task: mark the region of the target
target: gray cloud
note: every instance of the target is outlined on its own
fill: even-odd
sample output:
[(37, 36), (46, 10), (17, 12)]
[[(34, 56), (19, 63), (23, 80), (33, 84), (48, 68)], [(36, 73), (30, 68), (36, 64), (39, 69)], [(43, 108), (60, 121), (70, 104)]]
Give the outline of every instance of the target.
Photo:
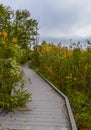
[(55, 41), (55, 42), (60, 40), (61, 39), (68, 39), (72, 38), (78, 40), (86, 39), (90, 38), (91, 34), (91, 16), (90, 18), (91, 10), (91, 1), (89, 0), (55, 0), (57, 1), (49, 0), (25, 0), (27, 1), (19, 0), (1, 0), (2, 2), (3, 3), (4, 3), (11, 6), (12, 8), (17, 9), (26, 9), (30, 10), (31, 14), (31, 18), (32, 17), (38, 20), (39, 20), (39, 26), (40, 40), (42, 40), (44, 39), (48, 41)]

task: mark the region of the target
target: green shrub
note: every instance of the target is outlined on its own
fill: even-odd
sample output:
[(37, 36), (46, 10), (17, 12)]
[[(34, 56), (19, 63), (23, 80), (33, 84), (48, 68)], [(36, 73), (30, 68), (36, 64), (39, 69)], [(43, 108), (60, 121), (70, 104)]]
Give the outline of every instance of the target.
[(80, 44), (78, 42), (77, 46), (76, 44), (70, 49), (64, 47), (51, 44), (43, 44), (37, 47), (37, 48), (33, 54), (32, 55), (32, 59), (30, 65), (32, 67), (36, 69), (42, 74), (64, 93), (65, 94), (67, 95), (71, 103), (72, 109), (74, 113), (75, 119), (77, 123), (79, 130), (90, 130), (91, 128), (90, 121), (91, 123), (91, 97), (90, 99), (91, 95), (91, 51), (87, 50), (83, 50), (80, 48)]
[(13, 92), (13, 95), (6, 93), (2, 92), (4, 93), (0, 92), (0, 99), (1, 97), (0, 102), (0, 106), (7, 109), (11, 109), (15, 107), (21, 106), (25, 106), (26, 104), (27, 103), (31, 101), (31, 97), (30, 99), (31, 95), (31, 94), (27, 92), (27, 91), (22, 89), (18, 89), (18, 90)]
[[(23, 78), (24, 73), (21, 69), (21, 68), (18, 64), (14, 59), (9, 58), (7, 59), (0, 59), (0, 106), (2, 106), (2, 107), (10, 109), (10, 108), (15, 107), (21, 105), (19, 106), (23, 105), (22, 106), (26, 104), (26, 103), (30, 101), (31, 94), (24, 90), (23, 86), (24, 84), (24, 82), (22, 78)], [(16, 85), (15, 85), (18, 81), (19, 83), (19, 88), (16, 89)], [(13, 89), (13, 95), (11, 94), (12, 92)]]

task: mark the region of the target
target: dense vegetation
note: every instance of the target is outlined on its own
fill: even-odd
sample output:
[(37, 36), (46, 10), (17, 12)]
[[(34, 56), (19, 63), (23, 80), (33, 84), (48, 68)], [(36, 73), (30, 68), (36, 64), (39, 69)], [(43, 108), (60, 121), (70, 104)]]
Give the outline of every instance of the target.
[[(29, 11), (25, 10), (17, 10), (15, 13), (10, 7), (6, 7), (1, 4), (0, 5), (0, 107), (8, 108), (9, 109), (13, 107), (22, 106), (26, 104), (26, 103), (30, 101), (31, 94), (27, 92), (24, 88), (24, 84), (23, 77), (24, 73), (21, 69), (21, 64), (25, 63), (26, 62), (31, 58), (31, 67), (32, 67), (41, 73), (53, 83), (64, 93), (67, 95), (70, 101), (76, 122), (79, 130), (90, 130), (91, 128), (91, 98), (90, 100), (91, 94), (91, 49), (83, 50), (80, 48), (80, 44), (73, 44), (70, 49), (62, 47), (63, 46), (58, 45), (48, 44), (44, 41), (43, 41), (42, 45), (36, 46), (37, 34), (38, 36), (37, 30), (38, 22), (30, 17), (30, 15)], [(30, 51), (31, 44), (34, 44), (34, 51)], [(18, 88), (15, 86), (19, 86)]]
[(80, 47), (80, 43), (74, 44), (72, 45), (70, 49), (57, 45), (58, 46), (51, 44), (47, 44), (44, 40), (42, 44), (43, 45), (39, 45), (36, 50), (32, 53), (32, 61), (30, 65), (32, 67), (41, 73), (48, 79), (58, 87), (61, 91), (67, 95), (70, 101), (74, 115), (77, 125), (79, 130), (90, 130), (91, 128), (91, 86), (91, 51), (90, 49), (86, 50), (82, 50)]
[[(5, 5), (0, 4), (0, 107), (2, 107), (10, 109), (13, 107), (22, 106), (26, 104), (26, 103), (30, 101), (31, 94), (27, 92), (24, 88), (24, 84), (23, 77), (24, 73), (21, 69), (21, 64), (25, 63), (29, 58), (30, 53), (31, 53), (29, 48), (31, 45), (30, 43), (35, 44), (35, 40), (37, 33), (37, 25), (38, 25), (37, 21), (31, 18), (30, 19), (30, 15), (29, 11), (25, 10), (18, 10), (15, 12), (9, 7), (3, 6)], [(16, 87), (17, 85), (18, 87), (18, 88)]]

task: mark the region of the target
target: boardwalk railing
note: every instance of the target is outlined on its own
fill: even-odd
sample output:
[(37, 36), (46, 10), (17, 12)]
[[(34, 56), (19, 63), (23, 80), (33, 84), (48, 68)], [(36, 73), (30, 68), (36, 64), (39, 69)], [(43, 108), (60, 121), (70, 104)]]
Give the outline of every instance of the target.
[(3, 107), (0, 107), (0, 115), (4, 109)]
[(49, 81), (43, 76), (39, 73), (36, 73), (45, 80), (57, 93), (63, 97), (65, 101), (68, 114), (70, 120), (71, 128), (73, 130), (77, 130), (77, 128), (74, 118), (71, 108), (69, 101), (67, 96), (66, 96), (58, 89)]

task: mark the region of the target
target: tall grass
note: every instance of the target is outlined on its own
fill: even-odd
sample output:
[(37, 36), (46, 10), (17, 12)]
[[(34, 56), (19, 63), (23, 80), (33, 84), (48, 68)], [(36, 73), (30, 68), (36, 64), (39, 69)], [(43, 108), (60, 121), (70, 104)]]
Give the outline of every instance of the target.
[(78, 44), (73, 48), (70, 49), (59, 46), (58, 46), (51, 44), (45, 44), (47, 43), (40, 45), (36, 50), (36, 51), (32, 53), (32, 57), (31, 66), (35, 68), (53, 83), (64, 93), (67, 95), (70, 101), (74, 115), (77, 125), (79, 130), (90, 130), (91, 128), (91, 98), (90, 100), (91, 94), (91, 51), (89, 50), (82, 50), (79, 46)]

